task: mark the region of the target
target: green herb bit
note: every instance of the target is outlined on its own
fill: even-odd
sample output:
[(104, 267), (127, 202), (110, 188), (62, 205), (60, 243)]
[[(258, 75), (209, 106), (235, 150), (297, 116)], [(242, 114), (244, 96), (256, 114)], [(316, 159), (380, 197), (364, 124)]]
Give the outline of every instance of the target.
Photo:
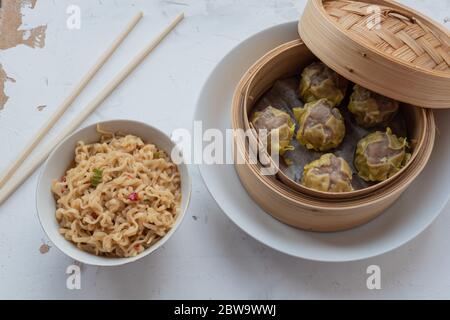
[(102, 182), (103, 170), (95, 168), (93, 169), (93, 173), (91, 177), (91, 185), (94, 187), (96, 187)]

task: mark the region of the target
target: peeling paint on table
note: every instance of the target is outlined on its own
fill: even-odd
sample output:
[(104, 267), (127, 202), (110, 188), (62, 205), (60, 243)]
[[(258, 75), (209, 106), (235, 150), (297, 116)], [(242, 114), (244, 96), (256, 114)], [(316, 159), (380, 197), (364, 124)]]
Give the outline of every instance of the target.
[[(0, 1), (1, 5), (0, 10), (0, 51), (12, 48), (22, 44), (32, 48), (43, 48), (45, 45), (45, 36), (47, 25), (42, 25), (32, 28), (24, 28), (23, 23), (23, 11), (26, 6), (33, 10), (38, 0), (10, 0), (8, 1)], [(9, 97), (5, 94), (5, 82), (8, 80), (15, 82), (14, 78), (8, 77), (1, 64), (0, 65), (0, 110), (3, 109)]]

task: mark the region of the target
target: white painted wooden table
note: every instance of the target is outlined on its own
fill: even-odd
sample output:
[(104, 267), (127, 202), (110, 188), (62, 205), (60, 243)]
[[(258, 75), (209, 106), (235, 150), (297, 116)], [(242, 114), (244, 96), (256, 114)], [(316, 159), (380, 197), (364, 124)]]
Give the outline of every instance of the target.
[[(450, 298), (450, 256), (448, 252), (450, 237), (450, 205), (427, 231), (410, 243), (388, 254), (364, 261), (338, 264), (317, 263), (290, 257), (272, 250), (249, 237), (223, 214), (207, 191), (196, 168), (192, 168), (193, 184), (192, 204), (182, 227), (160, 251), (134, 264), (115, 268), (99, 268), (81, 265), (82, 275), (81, 290), (67, 290), (65, 269), (74, 262), (49, 244), (38, 222), (34, 203), (37, 172), (0, 209), (0, 298), (61, 298), (65, 299), (124, 298), (252, 298), (344, 298)], [(181, 10), (186, 12), (187, 18), (120, 88), (90, 117), (86, 124), (105, 119), (124, 118), (144, 120), (168, 132), (176, 128), (190, 128), (197, 96), (208, 74), (224, 54), (243, 39), (260, 30), (279, 23), (298, 19), (306, 0), (191, 1), (65, 0), (60, 1), (38, 0), (36, 8), (24, 10), (23, 26), (47, 24), (46, 47), (33, 49), (22, 45), (0, 52), (0, 62), (15, 83), (7, 82), (5, 91), (10, 98), (0, 114), (0, 169), (4, 169), (57, 106), (137, 10), (142, 9), (146, 15), (137, 28), (51, 133), (55, 135), (144, 44)], [(450, 26), (450, 0), (403, 0), (401, 1)], [(382, 289), (369, 291), (366, 287), (366, 267), (373, 263), (382, 268)], [(73, 3), (81, 8), (81, 30), (70, 30), (66, 27), (67, 7)], [(39, 251), (44, 243), (51, 248), (46, 254)], [(46, 106), (40, 112), (37, 106)]]

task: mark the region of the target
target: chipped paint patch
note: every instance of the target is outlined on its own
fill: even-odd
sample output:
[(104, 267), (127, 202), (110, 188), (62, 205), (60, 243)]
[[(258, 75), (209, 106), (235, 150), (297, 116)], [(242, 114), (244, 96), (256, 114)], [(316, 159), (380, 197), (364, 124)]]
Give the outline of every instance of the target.
[[(0, 50), (3, 50), (15, 47), (21, 44), (34, 48), (43, 48), (45, 45), (46, 25), (37, 26), (37, 27), (29, 29), (21, 29), (23, 16), (22, 11), (23, 7), (28, 7), (32, 9), (35, 7), (37, 0), (13, 0), (9, 1), (2, 1), (0, 8)], [(7, 76), (0, 63), (0, 110), (3, 109), (9, 97), (5, 94), (5, 83), (7, 80), (15, 82), (15, 80)]]
[(39, 250), (41, 254), (45, 254), (48, 253), (51, 247), (50, 246), (46, 244), (42, 244), (39, 249)]
[(16, 82), (15, 81), (13, 78), (8, 77), (1, 64), (0, 65), (0, 110), (2, 110), (6, 103), (9, 97), (6, 95), (5, 90), (5, 85), (6, 81)]
[(32, 48), (41, 48), (45, 46), (46, 25), (37, 26), (37, 27), (29, 29), (21, 29), (23, 16), (21, 8), (28, 7), (34, 10), (37, 0), (15, 0), (13, 1), (3, 1), (2, 6), (0, 9), (0, 49), (9, 49), (21, 44), (27, 45)]

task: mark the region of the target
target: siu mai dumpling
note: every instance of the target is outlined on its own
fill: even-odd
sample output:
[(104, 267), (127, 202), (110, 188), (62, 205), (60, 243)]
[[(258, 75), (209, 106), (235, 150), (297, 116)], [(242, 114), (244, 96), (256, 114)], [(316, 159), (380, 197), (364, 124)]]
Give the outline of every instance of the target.
[(403, 137), (398, 137), (392, 133), (391, 129), (387, 128), (386, 132), (377, 131), (366, 136), (358, 142), (355, 154), (354, 164), (359, 176), (366, 181), (373, 181), (380, 182), (388, 179), (396, 173), (406, 164), (410, 157), (410, 155), (407, 151), (408, 146), (407, 139)]
[(331, 102), (332, 106), (336, 106), (340, 104), (344, 98), (347, 89), (348, 81), (321, 62), (315, 62), (304, 69), (301, 75), (300, 88), (300, 96), (305, 103), (312, 102), (324, 98), (328, 99)]
[[(266, 140), (267, 146), (269, 152), (277, 152), (282, 155), (289, 150), (293, 150), (294, 148), (291, 144), (295, 129), (295, 124), (288, 113), (270, 106), (259, 112), (255, 112), (252, 117), (251, 122), (257, 131), (264, 129), (267, 130), (267, 135), (264, 140)], [(271, 145), (271, 138), (270, 136), (275, 129), (278, 133), (278, 137), (279, 143), (276, 145)]]
[(305, 165), (303, 173), (302, 184), (307, 187), (318, 191), (329, 192), (349, 192), (353, 190), (352, 183), (352, 171), (348, 163), (343, 158), (334, 156), (336, 155), (330, 153), (322, 155), (319, 159)]
[(349, 111), (354, 115), (357, 122), (360, 126), (367, 128), (388, 124), (393, 119), (397, 113), (399, 108), (399, 103), (395, 100), (383, 96), (373, 92), (358, 85), (355, 85), (350, 100), (348, 107)]
[(312, 149), (318, 151), (326, 151), (338, 147), (346, 134), (344, 119), (338, 109), (332, 106), (329, 100), (325, 99), (322, 99), (315, 102), (308, 103), (302, 108), (294, 108), (293, 110), (296, 118), (300, 125), (296, 137), (299, 142), (308, 149)]

